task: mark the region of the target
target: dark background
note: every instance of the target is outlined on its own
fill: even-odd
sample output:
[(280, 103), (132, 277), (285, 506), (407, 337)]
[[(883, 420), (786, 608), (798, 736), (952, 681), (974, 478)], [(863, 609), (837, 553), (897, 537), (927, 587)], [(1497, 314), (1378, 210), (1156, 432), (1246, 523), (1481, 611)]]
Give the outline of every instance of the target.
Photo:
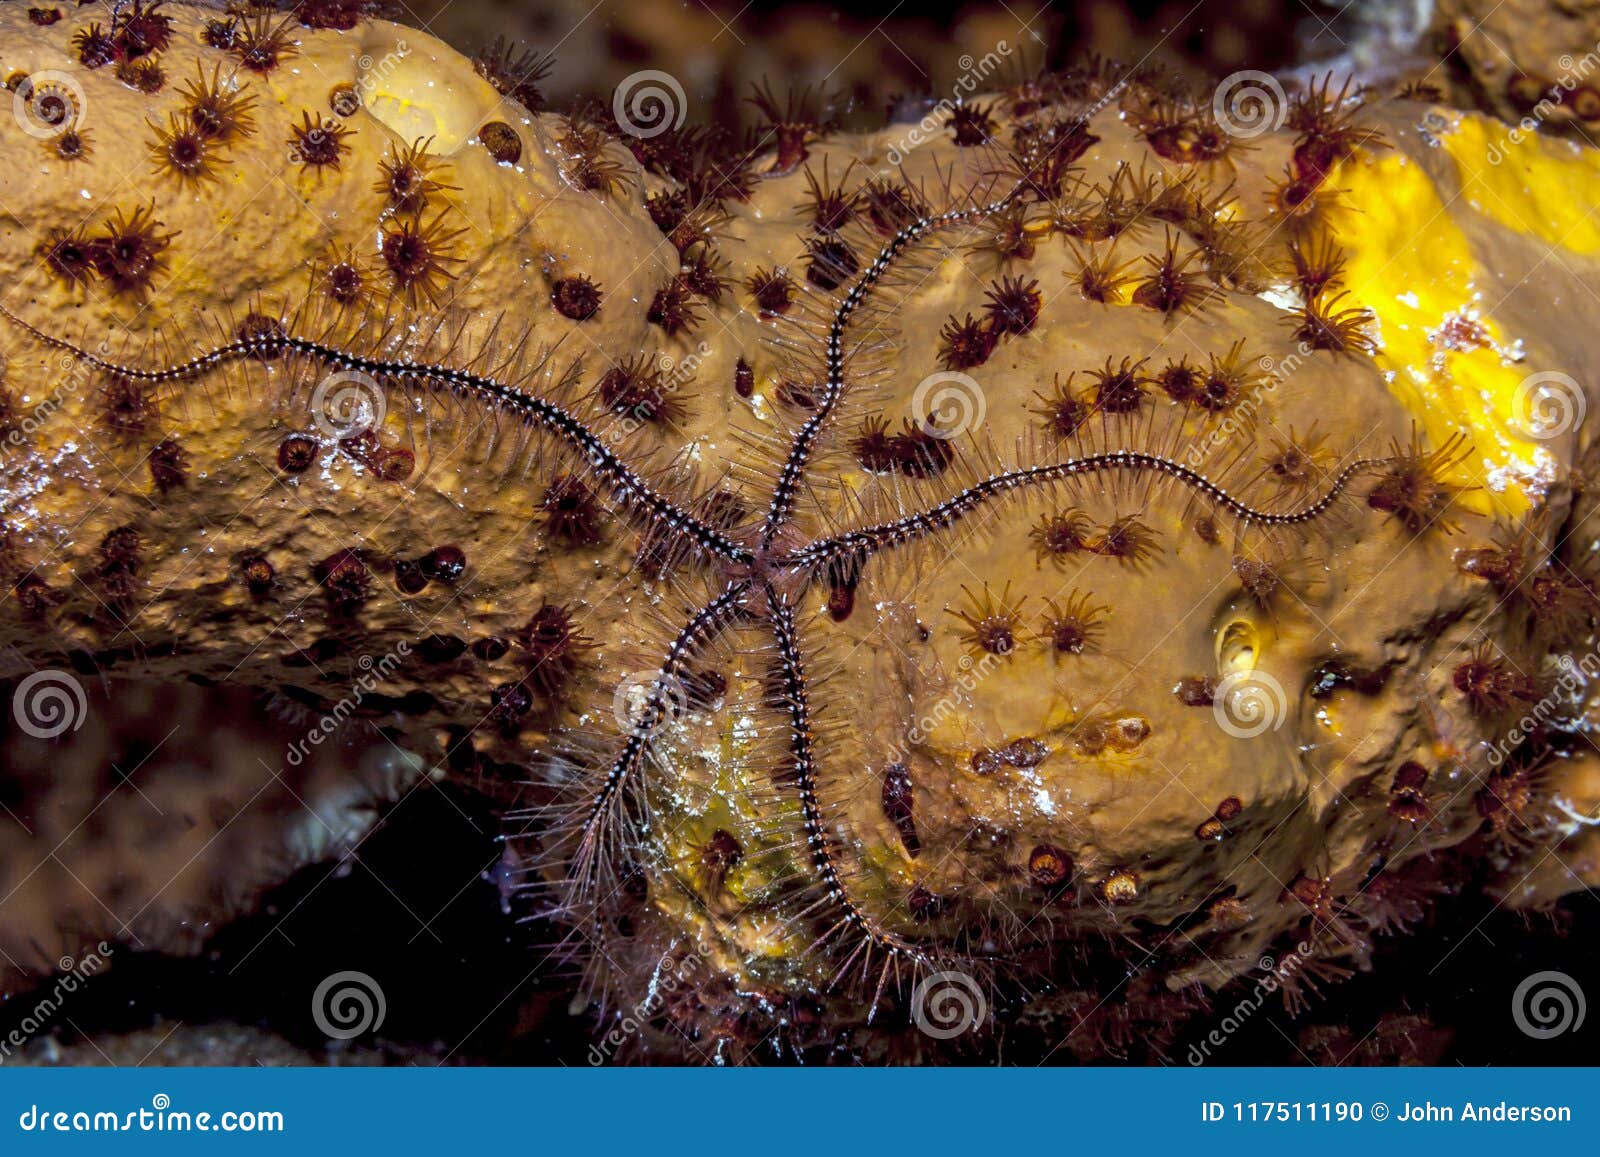
[[(496, 854), (494, 818), (483, 802), (449, 787), (416, 792), (395, 808), (361, 851), (367, 870), (308, 869), (268, 896), (257, 914), (220, 931), (203, 957), (184, 960), (119, 952), (114, 968), (71, 999), (71, 1026), (59, 1026), (55, 1039), (81, 1063), (95, 1063), (95, 1047), (72, 1047), (85, 1038), (152, 1028), (151, 1044), (173, 1025), (258, 1025), (304, 1050), (302, 1059), (423, 1064), (585, 1064), (591, 1023), (566, 1009), (573, 983), (544, 962), (537, 929), (513, 925), (502, 913), (500, 892), (488, 879), (462, 893), (458, 883)], [(1571, 896), (1548, 913), (1527, 914), (1498, 909), (1471, 883), (1441, 902), (1426, 926), (1407, 938), (1378, 940), (1373, 969), (1333, 988), (1298, 1021), (1271, 996), (1206, 1062), (1227, 1065), (1573, 1065), (1593, 1063), (1594, 1022), (1550, 1040), (1533, 1040), (1515, 1029), (1511, 994), (1530, 973), (1558, 969), (1586, 983), (1600, 954), (1600, 899), (1590, 893)], [(326, 1041), (311, 1020), (309, 995), (332, 968), (362, 970), (378, 980), (388, 999), (381, 1037), (358, 1040), (359, 1056)], [(1238, 984), (1222, 991), (1168, 1051), (1168, 1064), (1185, 1065), (1190, 1051), (1250, 990)], [(14, 1026), (0, 1011), (0, 1038)], [(1034, 1063), (1019, 1047), (1015, 1062)]]

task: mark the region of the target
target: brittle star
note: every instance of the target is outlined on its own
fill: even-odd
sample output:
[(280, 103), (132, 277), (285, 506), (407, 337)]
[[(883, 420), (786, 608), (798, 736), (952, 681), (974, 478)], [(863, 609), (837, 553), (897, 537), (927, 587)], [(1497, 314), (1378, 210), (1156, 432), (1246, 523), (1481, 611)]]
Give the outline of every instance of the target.
[(336, 371), (362, 374), (403, 387), (416, 385), (498, 410), (552, 436), (588, 469), (622, 511), (645, 530), (713, 566), (723, 589), (688, 617), (659, 660), (639, 712), (566, 830), (563, 911), (575, 916), (597, 902), (600, 882), (630, 850), (625, 838), (647, 751), (672, 714), (675, 695), (693, 658), (737, 623), (763, 622), (772, 642), (779, 704), (787, 716), (787, 782), (797, 796), (814, 895), (794, 919), (814, 921), (819, 929), (811, 945), (838, 953), (837, 977), (859, 964), (865, 976), (876, 957), (883, 961), (877, 992), (903, 965), (926, 971), (949, 959), (942, 948), (888, 929), (853, 895), (841, 866), (841, 846), (826, 820), (817, 789), (818, 774), (806, 658), (796, 614), (803, 595), (822, 585), (845, 605), (872, 557), (942, 531), (1013, 494), (1102, 475), (1142, 475), (1172, 483), (1241, 529), (1296, 527), (1320, 518), (1346, 493), (1357, 474), (1389, 459), (1358, 459), (1342, 467), (1321, 494), (1290, 510), (1255, 508), (1197, 469), (1165, 454), (1123, 447), (988, 473), (943, 500), (893, 519), (808, 541), (794, 527), (794, 513), (812, 458), (846, 395), (845, 348), (850, 323), (899, 257), (931, 233), (1001, 212), (1013, 203), (1013, 196), (917, 218), (894, 233), (833, 307), (824, 338), (823, 379), (813, 412), (794, 431), (759, 525), (742, 534), (725, 529), (662, 494), (571, 410), (485, 373), (438, 363), (372, 356), (294, 332), (283, 324), (256, 325), (185, 360), (154, 369), (122, 364), (43, 331), (0, 304), (0, 312), (35, 338), (118, 380), (156, 385), (192, 379), (235, 359), (300, 355)]

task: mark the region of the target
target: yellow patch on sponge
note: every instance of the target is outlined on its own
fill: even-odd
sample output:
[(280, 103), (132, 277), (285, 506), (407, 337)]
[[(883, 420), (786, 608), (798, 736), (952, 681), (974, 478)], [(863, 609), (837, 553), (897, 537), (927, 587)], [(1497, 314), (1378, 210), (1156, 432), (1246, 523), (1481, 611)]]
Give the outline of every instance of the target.
[(1463, 197), (1480, 213), (1511, 230), (1538, 238), (1573, 252), (1590, 255), (1600, 253), (1600, 215), (1596, 215), (1596, 189), (1600, 187), (1600, 151), (1481, 116), (1462, 114), (1442, 140), (1457, 166)]
[(1363, 155), (1340, 166), (1328, 181), (1343, 194), (1330, 217), (1347, 261), (1345, 281), (1353, 300), (1376, 314), (1379, 364), (1395, 397), (1415, 416), (1433, 448), (1442, 445), (1457, 430), (1467, 431), (1474, 449), (1452, 481), (1476, 488), (1461, 496), (1462, 504), (1481, 513), (1523, 514), (1549, 480), (1552, 458), (1528, 430), (1527, 368), (1509, 362), (1502, 352), (1515, 343), (1488, 314), (1479, 287), (1488, 284), (1462, 231), (1454, 223), (1430, 178), (1415, 162), (1398, 153)]

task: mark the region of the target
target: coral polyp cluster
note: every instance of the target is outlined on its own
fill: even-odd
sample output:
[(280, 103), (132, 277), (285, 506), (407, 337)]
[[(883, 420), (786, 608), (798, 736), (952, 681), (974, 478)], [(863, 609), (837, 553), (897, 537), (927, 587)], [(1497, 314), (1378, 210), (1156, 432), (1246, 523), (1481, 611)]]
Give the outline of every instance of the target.
[[(267, 687), (334, 716), (363, 672), (384, 673), (361, 697), (373, 727), (505, 806), (510, 877), (550, 970), (575, 970), (601, 1019), (647, 1005), (644, 1056), (812, 1055), (847, 1035), (857, 1056), (903, 1057), (938, 1048), (917, 1003), (929, 979), (959, 974), (986, 996), (977, 1041), (1000, 1019), (1082, 1057), (1159, 1052), (1175, 1026), (1266, 954), (1300, 954), (1295, 1005), (1369, 963), (1373, 938), (1413, 920), (1392, 898), (1556, 847), (1582, 827), (1558, 757), (1585, 714), (1583, 685), (1550, 677), (1587, 639), (1600, 604), (1589, 572), (1579, 426), (1528, 428), (1529, 374), (1593, 352), (1542, 310), (1538, 276), (1490, 299), (1490, 258), (1532, 268), (1546, 247), (1514, 222), (1444, 202), (1471, 162), (1431, 143), (1485, 130), (1467, 113), (1421, 137), (1418, 105), (1324, 79), (1283, 94), (1281, 127), (1242, 126), (1170, 76), (1101, 66), (1041, 75), (948, 110), (935, 139), (908, 141), (904, 125), (844, 134), (819, 93), (757, 91), (753, 132), (634, 123), (635, 106), (543, 112), (537, 58), (495, 52), (473, 66), (423, 33), (318, 4), (279, 18), (162, 4), (37, 26), (0, 11), (4, 69), (76, 90), (72, 120), (98, 147), (69, 165), (3, 123), (0, 140), (37, 158), (4, 236), (3, 636), (29, 664)], [(649, 998), (663, 960), (703, 965), (665, 1006)], [(194, 79), (181, 89), (119, 76), (111, 61)], [(1562, 276), (1590, 286), (1593, 257), (1573, 252)], [(163, 194), (131, 196), (122, 176), (133, 168)]]

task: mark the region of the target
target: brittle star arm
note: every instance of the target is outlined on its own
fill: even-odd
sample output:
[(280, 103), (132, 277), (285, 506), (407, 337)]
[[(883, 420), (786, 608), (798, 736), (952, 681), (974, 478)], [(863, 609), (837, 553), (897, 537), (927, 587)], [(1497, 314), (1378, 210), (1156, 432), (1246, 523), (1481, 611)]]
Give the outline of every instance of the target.
[(219, 344), (185, 361), (153, 370), (116, 363), (41, 330), (0, 304), (0, 312), (44, 345), (67, 352), (92, 368), (123, 380), (156, 384), (190, 379), (226, 362), (249, 357), (272, 357), (288, 351), (308, 356), (332, 368), (386, 378), (440, 385), (460, 396), (503, 410), (556, 437), (585, 461), (625, 508), (639, 510), (647, 521), (692, 538), (700, 548), (733, 562), (749, 562), (753, 556), (746, 548), (656, 491), (575, 415), (551, 401), (517, 389), (494, 378), (439, 364), (389, 360), (358, 354), (283, 332), (270, 331)]
[(802, 424), (796, 434), (778, 478), (761, 533), (762, 545), (769, 545), (790, 516), (816, 442), (836, 409), (844, 388), (844, 335), (850, 320), (896, 258), (914, 241), (940, 228), (1001, 211), (1012, 201), (1018, 190), (1014, 190), (1004, 198), (988, 204), (918, 219), (902, 229), (884, 246), (840, 302), (829, 325), (825, 346), (825, 379), (823, 395), (814, 413)]
[(815, 948), (850, 932), (859, 938), (837, 968), (836, 977), (846, 972), (859, 957), (867, 969), (873, 948), (885, 953), (885, 969), (904, 961), (920, 967), (933, 967), (935, 959), (926, 949), (880, 926), (852, 897), (837, 868), (835, 848), (823, 815), (817, 792), (818, 770), (814, 750), (807, 679), (793, 611), (769, 586), (766, 592), (770, 623), (776, 645), (779, 678), (789, 718), (791, 777), (800, 798), (807, 857), (821, 884), (823, 893), (799, 915), (803, 918), (820, 907), (833, 906), (837, 915), (812, 942)]
[(890, 521), (821, 539), (791, 553), (783, 563), (811, 573), (857, 567), (866, 557), (952, 526), (993, 501), (1025, 489), (1089, 475), (1122, 471), (1148, 471), (1164, 474), (1245, 524), (1268, 527), (1292, 526), (1313, 521), (1334, 505), (1358, 473), (1382, 463), (1385, 459), (1360, 459), (1347, 464), (1334, 478), (1326, 492), (1301, 507), (1285, 511), (1264, 511), (1250, 506), (1200, 472), (1164, 457), (1140, 451), (1115, 451), (995, 474), (924, 510)]
[(724, 592), (694, 613), (670, 644), (655, 673), (643, 709), (586, 808), (577, 847), (571, 859), (569, 878), (579, 893), (588, 889), (596, 880), (601, 861), (607, 852), (608, 822), (616, 817), (614, 810), (626, 786), (632, 781), (657, 729), (669, 716), (674, 684), (681, 680), (685, 665), (699, 649), (717, 638), (737, 616), (752, 585), (747, 579), (731, 583)]

